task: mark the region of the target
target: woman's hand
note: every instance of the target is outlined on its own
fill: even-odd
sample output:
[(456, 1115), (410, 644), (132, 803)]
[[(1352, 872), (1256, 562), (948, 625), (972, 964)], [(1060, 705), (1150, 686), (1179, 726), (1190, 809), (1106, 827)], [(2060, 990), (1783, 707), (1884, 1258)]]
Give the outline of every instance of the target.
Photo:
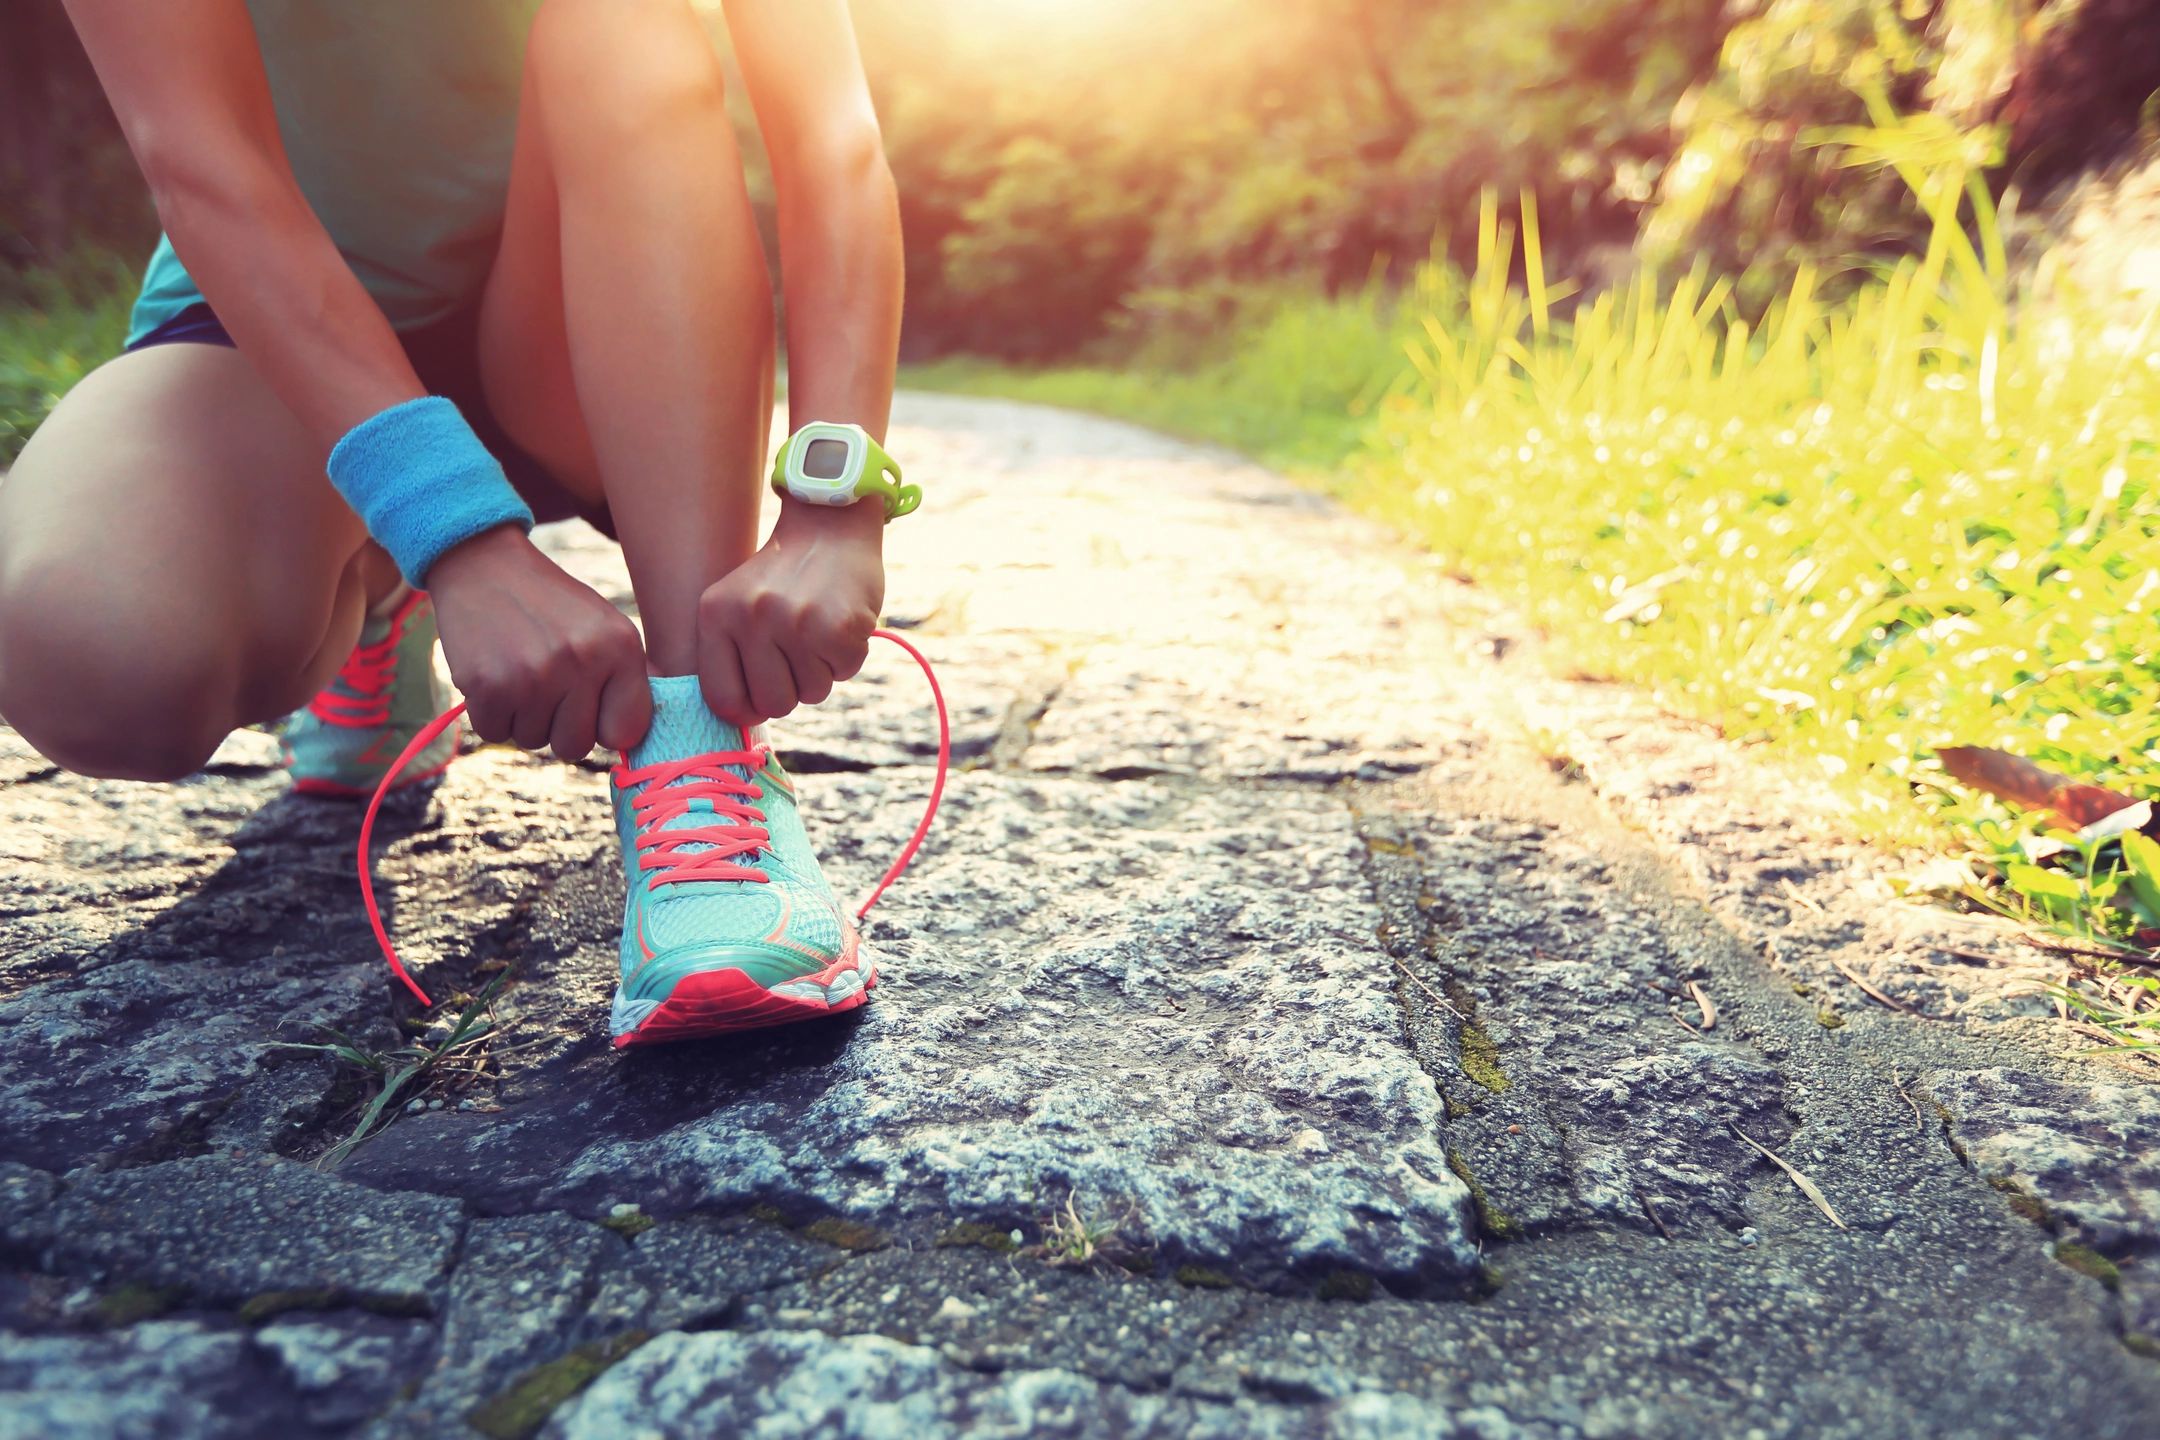
[(700, 672), (705, 700), (722, 720), (744, 727), (786, 715), (799, 704), (817, 704), (862, 667), (883, 603), (882, 507), (871, 501), (827, 511), (787, 499), (771, 537), (749, 560), (704, 592), (698, 614)]
[(473, 729), (486, 741), (510, 740), (527, 751), (550, 746), (559, 758), (577, 761), (598, 743), (625, 753), (642, 739), (651, 719), (652, 703), (641, 637), (632, 622), (589, 587), (564, 572), (513, 525), (487, 531), (442, 554), (426, 575), (451, 676), (465, 696)]

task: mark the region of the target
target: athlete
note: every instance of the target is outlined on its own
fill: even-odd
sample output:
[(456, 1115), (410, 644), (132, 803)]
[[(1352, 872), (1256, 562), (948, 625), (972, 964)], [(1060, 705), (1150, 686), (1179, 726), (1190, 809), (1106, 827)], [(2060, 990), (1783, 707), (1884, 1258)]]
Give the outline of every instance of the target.
[[(163, 226), (124, 350), (65, 396), (0, 487), (0, 716), (56, 764), (93, 776), (166, 781), (195, 772), (234, 727), (280, 718), (297, 788), (365, 795), (446, 700), (433, 677), (436, 633), (477, 735), (576, 760), (601, 745), (624, 754), (610, 785), (629, 889), (611, 1030), (618, 1046), (781, 1022), (859, 1005), (875, 975), (810, 848), (786, 777), (755, 727), (822, 699), (860, 668), (883, 601), (882, 527), (920, 498), (884, 452), (903, 288), (898, 207), (844, 0), (725, 0), (725, 21), (774, 170), (793, 433), (774, 472), (781, 508), (767, 543), (756, 544), (774, 373), (774, 297), (724, 100), (722, 64), (690, 0), (66, 0), (152, 194)], [(575, 515), (621, 540), (644, 632), (527, 538), (534, 521)], [(409, 768), (415, 780), (453, 761), (454, 728)]]

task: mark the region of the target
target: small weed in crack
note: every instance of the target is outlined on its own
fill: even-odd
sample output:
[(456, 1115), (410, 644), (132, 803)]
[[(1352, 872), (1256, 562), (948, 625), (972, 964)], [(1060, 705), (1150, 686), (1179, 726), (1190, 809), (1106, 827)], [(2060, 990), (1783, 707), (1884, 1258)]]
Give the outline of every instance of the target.
[(459, 1014), (448, 1035), (438, 1045), (408, 1044), (385, 1051), (368, 1050), (340, 1032), (328, 1031), (332, 1043), (281, 1042), (273, 1048), (325, 1055), (374, 1079), (377, 1089), (360, 1110), (354, 1129), (316, 1161), (318, 1168), (333, 1168), (389, 1123), (399, 1102), (416, 1097), (435, 1084), (446, 1083), (460, 1089), (485, 1076), (486, 1057), (482, 1048), (493, 1034), (495, 1021), (485, 1014), (503, 988), (508, 971), (500, 973)]
[(1077, 1206), (1076, 1190), (1069, 1190), (1063, 1207), (1042, 1221), (1042, 1241), (1022, 1253), (1034, 1255), (1053, 1267), (1089, 1268), (1104, 1262), (1134, 1274), (1152, 1269), (1152, 1257), (1123, 1238), (1120, 1227), (1134, 1220), (1136, 1213), (1129, 1205), (1123, 1215), (1115, 1217), (1100, 1213), (1083, 1215)]

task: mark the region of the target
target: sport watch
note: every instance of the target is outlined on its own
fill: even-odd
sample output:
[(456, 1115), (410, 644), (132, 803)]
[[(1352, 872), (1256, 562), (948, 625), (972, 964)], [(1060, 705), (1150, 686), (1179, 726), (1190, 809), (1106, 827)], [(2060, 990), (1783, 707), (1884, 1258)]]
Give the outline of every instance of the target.
[(919, 485), (901, 484), (901, 469), (888, 453), (859, 425), (813, 421), (800, 427), (781, 447), (773, 465), (771, 485), (776, 492), (810, 504), (842, 507), (873, 496), (883, 501), (887, 521), (916, 510), (922, 497)]

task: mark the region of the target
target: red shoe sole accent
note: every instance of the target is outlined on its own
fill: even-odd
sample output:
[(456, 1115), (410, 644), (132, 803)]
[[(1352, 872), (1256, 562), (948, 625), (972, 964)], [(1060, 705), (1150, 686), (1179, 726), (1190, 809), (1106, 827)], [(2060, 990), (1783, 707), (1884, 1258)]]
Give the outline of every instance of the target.
[[(614, 1037), (614, 1048), (674, 1042), (784, 1025), (840, 1013), (864, 1005), (877, 982), (875, 964), (870, 963), (862, 986), (836, 1003), (776, 995), (740, 970), (725, 969), (690, 975), (679, 981), (667, 999), (632, 1032)], [(842, 974), (857, 967), (859, 951), (851, 951), (807, 980), (828, 986)]]
[[(375, 786), (349, 787), (327, 779), (295, 777), (292, 782), (293, 791), (300, 794), (349, 799), (369, 799), (375, 792)], [(425, 771), (402, 776), (390, 787), (391, 791), (401, 790), (440, 776), (459, 758), (459, 751), (454, 746), (452, 752), (441, 764)]]

